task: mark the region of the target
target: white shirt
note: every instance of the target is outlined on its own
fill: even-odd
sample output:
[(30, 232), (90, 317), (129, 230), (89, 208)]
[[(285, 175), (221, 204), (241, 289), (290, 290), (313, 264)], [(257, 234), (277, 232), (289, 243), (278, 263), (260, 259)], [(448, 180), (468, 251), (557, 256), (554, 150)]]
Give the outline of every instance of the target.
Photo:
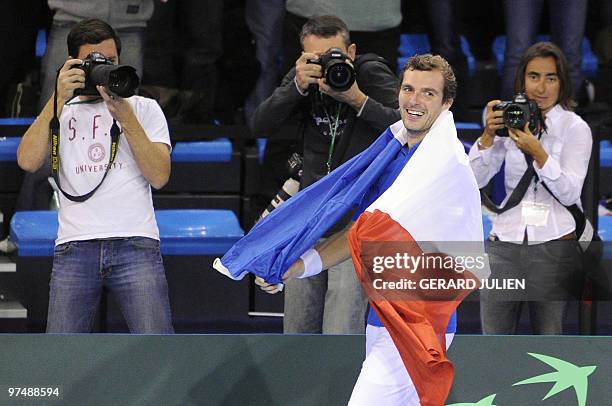
[[(104, 182), (91, 198), (82, 203), (72, 202), (60, 194), (59, 225), (57, 244), (72, 241), (116, 237), (142, 236), (159, 240), (159, 233), (154, 214), (150, 185), (142, 175), (134, 159), (125, 135), (121, 134), (116, 158)], [(69, 194), (80, 195), (87, 193), (99, 183), (109, 160), (111, 116), (104, 102), (89, 104), (70, 104), (65, 106), (60, 117), (60, 180), (62, 188)], [(158, 104), (153, 100), (138, 96), (134, 96), (127, 99), (146, 134), (152, 142), (160, 142), (170, 146), (169, 132), (165, 118)]]
[[(592, 146), (592, 136), (588, 125), (575, 113), (565, 110), (559, 105), (555, 105), (546, 116), (547, 131), (542, 135), (540, 143), (549, 156), (543, 167), (539, 169), (534, 160), (533, 165), (538, 176), (565, 206), (576, 204), (581, 207), (580, 197), (583, 184), (587, 172)], [(555, 240), (575, 230), (575, 223), (569, 211), (562, 205), (534, 178), (521, 202), (530, 201), (549, 205), (550, 210), (546, 226), (526, 225), (522, 215), (522, 203), (494, 218), (491, 233), (502, 241), (523, 242), (525, 230), (530, 244)], [(490, 148), (479, 150), (476, 142), (469, 151), (470, 163), (480, 188), (484, 187), (499, 170), (505, 159), (505, 182), (506, 197), (501, 206), (504, 205), (527, 168), (524, 155), (510, 137), (495, 137), (494, 143)]]

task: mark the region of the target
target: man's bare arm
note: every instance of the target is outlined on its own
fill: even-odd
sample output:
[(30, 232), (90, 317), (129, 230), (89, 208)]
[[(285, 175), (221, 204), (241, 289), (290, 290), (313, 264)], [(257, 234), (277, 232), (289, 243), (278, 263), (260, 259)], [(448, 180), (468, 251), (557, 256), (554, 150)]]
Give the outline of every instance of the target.
[[(53, 103), (54, 99), (52, 95), (40, 114), (30, 126), (23, 136), (20, 142), (17, 153), (17, 161), (19, 166), (24, 170), (30, 172), (34, 172), (42, 166), (49, 154), (49, 124), (53, 116)], [(85, 72), (81, 69), (70, 69), (75, 65), (83, 63), (78, 59), (68, 59), (64, 64), (60, 71), (58, 79), (57, 88), (58, 95), (57, 100), (57, 116), (60, 116), (66, 102), (73, 97), (74, 89), (85, 87)]]
[(153, 188), (158, 189), (162, 188), (168, 181), (171, 171), (170, 154), (169, 147), (165, 144), (150, 141), (127, 100), (119, 97), (112, 98), (102, 86), (98, 86), (97, 88), (105, 102), (110, 113), (121, 125), (122, 129), (138, 167), (145, 178)]
[[(348, 240), (348, 234), (354, 222), (350, 222), (344, 229), (336, 233), (314, 248), (317, 252), (321, 259), (323, 270), (328, 269), (349, 259), (351, 255)], [(300, 257), (287, 271), (283, 276), (283, 281), (286, 282), (292, 279), (301, 277), (305, 272), (304, 261)], [(254, 282), (264, 291), (271, 294), (279, 292), (279, 286), (274, 284), (269, 284), (258, 276)]]

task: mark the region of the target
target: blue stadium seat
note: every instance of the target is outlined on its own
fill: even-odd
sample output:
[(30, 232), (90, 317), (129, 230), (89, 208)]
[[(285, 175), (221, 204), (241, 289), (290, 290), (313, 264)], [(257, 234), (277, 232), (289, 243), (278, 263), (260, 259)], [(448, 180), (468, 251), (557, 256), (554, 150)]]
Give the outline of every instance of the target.
[(15, 118), (0, 118), (0, 126), (17, 126), (30, 125), (34, 122), (35, 118), (33, 117), (19, 117)]
[(492, 51), (496, 61), (496, 65), (499, 76), (503, 75), (504, 58), (505, 54), (506, 40), (506, 36), (496, 36), (492, 44)]
[(417, 54), (428, 53), (431, 49), (430, 43), (427, 34), (402, 34), (400, 37), (400, 45), (398, 51), (400, 56), (407, 57)]
[[(402, 34), (400, 37), (400, 45), (398, 49), (399, 56), (398, 59), (398, 74), (401, 72), (409, 57), (418, 54), (429, 53), (431, 50), (431, 46), (427, 34)], [(461, 47), (463, 54), (467, 57), (468, 70), (470, 75), (474, 74), (476, 67), (476, 62), (473, 54), (472, 53), (466, 38), (461, 35)]]
[(612, 216), (599, 216), (598, 221), (598, 232), (603, 241), (612, 242)]
[(46, 49), (47, 38), (46, 31), (42, 29), (38, 31), (36, 41), (35, 51), (35, 55), (37, 58), (41, 58), (44, 56)]
[(472, 142), (468, 141), (460, 140), (464, 148), (466, 154), (468, 154), (473, 144)]
[(468, 68), (469, 75), (473, 75), (475, 73), (476, 69), (476, 60), (472, 52), (468, 42), (466, 38), (464, 36), (460, 36), (461, 46), (463, 54), (466, 56)]
[(487, 239), (491, 232), (492, 227), (492, 223), (488, 216), (483, 214), (482, 219), (483, 217), (483, 232), (485, 240)]
[(227, 162), (231, 161), (233, 151), (231, 142), (225, 138), (209, 141), (187, 142), (177, 142), (174, 147), (172, 153), (172, 161), (177, 162)]
[(603, 256), (605, 260), (612, 260), (612, 216), (599, 216), (598, 223), (598, 233), (604, 242), (604, 252)]
[[(249, 310), (249, 289), (248, 278), (240, 282), (233, 281), (213, 270), (211, 266), (213, 259), (224, 254), (243, 234), (234, 213), (227, 210), (157, 210), (155, 213), (160, 232), (162, 252), (174, 327), (179, 331), (191, 330), (196, 325), (198, 330), (204, 330), (212, 323), (219, 320), (239, 321), (246, 318)], [(28, 328), (32, 331), (43, 331), (46, 322), (49, 286), (52, 264), (52, 258), (58, 225), (57, 212), (37, 211), (33, 212), (16, 212), (11, 222), (11, 235), (18, 247), (17, 270), (21, 290), (20, 301), (27, 308)], [(106, 305), (105, 332), (128, 332), (127, 326), (115, 301), (109, 300)]]
[(255, 141), (257, 142), (258, 155), (260, 164), (263, 164), (267, 142), (267, 138), (259, 138)]
[[(233, 149), (233, 143), (224, 137), (213, 141), (179, 142), (174, 146), (172, 153), (172, 169), (169, 181), (158, 193), (235, 193), (236, 199), (241, 190), (242, 160), (241, 152)], [(163, 208), (198, 208), (203, 206), (189, 207), (168, 207)], [(208, 208), (222, 208), (218, 206), (204, 206)]]
[(604, 140), (600, 142), (600, 166), (603, 168), (612, 168), (612, 141), (608, 140)]
[(156, 210), (155, 214), (160, 232), (162, 254), (167, 255), (218, 255), (224, 253), (245, 234), (239, 224), (236, 216), (231, 210)]
[(17, 150), (22, 137), (0, 137), (0, 212), (4, 213), (5, 222), (0, 224), (0, 230), (6, 235), (9, 231), (8, 219), (12, 216), (17, 199), (18, 193), (21, 188), (24, 172), (19, 167), (17, 163)]
[[(597, 73), (598, 60), (592, 50), (588, 38), (584, 37), (581, 45), (582, 51), (582, 62), (581, 69), (583, 74), (588, 77), (595, 77)], [(503, 70), (506, 42), (506, 36), (502, 35), (495, 38), (492, 45), (492, 51), (495, 57), (499, 75), (503, 75)], [(550, 35), (539, 35), (535, 40), (539, 42), (544, 41), (550, 41)]]
[[(157, 210), (155, 214), (160, 232), (161, 246), (162, 255), (220, 255), (226, 252), (244, 234), (234, 213), (228, 210)], [(24, 211), (15, 213), (11, 221), (11, 237), (18, 247), (19, 257), (26, 257), (52, 256), (58, 225), (57, 211)]]
[(457, 130), (482, 130), (482, 126), (478, 123), (474, 122), (457, 122), (455, 123)]
[(21, 137), (0, 137), (0, 161), (16, 161), (16, 155), (17, 149), (21, 140)]

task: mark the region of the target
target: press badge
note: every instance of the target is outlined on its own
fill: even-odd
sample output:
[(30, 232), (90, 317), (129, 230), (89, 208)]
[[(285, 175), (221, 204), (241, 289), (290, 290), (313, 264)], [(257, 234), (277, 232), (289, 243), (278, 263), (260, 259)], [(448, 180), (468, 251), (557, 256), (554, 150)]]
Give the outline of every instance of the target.
[(522, 201), (522, 219), (525, 225), (529, 225), (534, 226), (543, 227), (547, 226), (548, 218), (550, 211), (551, 206), (549, 204), (532, 202), (533, 201)]

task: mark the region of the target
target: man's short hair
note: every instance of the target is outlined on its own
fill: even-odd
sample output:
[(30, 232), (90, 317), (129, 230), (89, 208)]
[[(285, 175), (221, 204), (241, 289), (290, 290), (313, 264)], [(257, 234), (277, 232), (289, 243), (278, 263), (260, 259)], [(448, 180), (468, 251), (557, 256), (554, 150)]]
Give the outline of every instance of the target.
[(121, 52), (121, 41), (113, 28), (108, 24), (100, 19), (90, 18), (81, 21), (74, 26), (69, 33), (67, 39), (67, 44), (69, 55), (74, 58), (76, 58), (79, 52), (79, 48), (83, 45), (90, 44), (97, 44), (108, 39), (113, 39), (116, 45), (118, 56)]
[(426, 54), (416, 55), (409, 58), (401, 73), (400, 78), (402, 83), (406, 71), (410, 70), (425, 71), (431, 71), (438, 70), (442, 75), (444, 80), (443, 95), (443, 103), (455, 98), (457, 89), (457, 81), (453, 70), (450, 64), (442, 57), (438, 55)]
[(514, 89), (515, 93), (525, 93), (525, 76), (528, 63), (536, 57), (540, 57), (545, 58), (550, 57), (554, 58), (556, 66), (557, 74), (560, 83), (559, 96), (557, 102), (566, 110), (573, 110), (576, 104), (572, 97), (572, 88), (567, 59), (559, 47), (550, 42), (538, 42), (527, 49), (523, 55), (517, 68), (514, 85)]
[(311, 35), (323, 38), (330, 38), (340, 34), (341, 34), (347, 48), (351, 43), (348, 27), (343, 20), (335, 16), (327, 15), (324, 16), (314, 17), (308, 20), (303, 26), (300, 35), (300, 42), (303, 48), (303, 42), (305, 37)]

